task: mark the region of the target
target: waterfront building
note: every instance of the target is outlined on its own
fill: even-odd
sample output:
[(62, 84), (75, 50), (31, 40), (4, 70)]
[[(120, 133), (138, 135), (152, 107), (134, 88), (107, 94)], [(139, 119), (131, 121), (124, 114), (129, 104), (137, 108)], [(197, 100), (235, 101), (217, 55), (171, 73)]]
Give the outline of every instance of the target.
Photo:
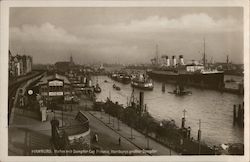
[(34, 86), (38, 87), (39, 94), (41, 95), (45, 102), (48, 101), (54, 102), (63, 101), (65, 97), (70, 96), (72, 95), (72, 91), (71, 84), (67, 77), (59, 74), (55, 73), (56, 74), (46, 75), (40, 79), (40, 81)]
[(18, 54), (14, 56), (9, 50), (9, 77), (11, 78), (20, 76), (25, 75), (31, 72), (32, 70), (32, 63), (33, 61), (31, 56), (24, 55), (20, 55)]

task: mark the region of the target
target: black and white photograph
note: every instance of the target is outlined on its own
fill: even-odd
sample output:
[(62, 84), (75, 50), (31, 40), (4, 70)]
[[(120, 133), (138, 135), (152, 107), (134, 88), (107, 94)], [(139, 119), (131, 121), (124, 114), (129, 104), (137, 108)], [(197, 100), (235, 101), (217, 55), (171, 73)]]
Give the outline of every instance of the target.
[[(191, 5), (159, 5), (145, 5), (143, 1), (132, 5), (122, 2), (118, 6), (116, 1), (115, 5), (108, 5), (102, 2), (98, 5), (86, 2), (82, 5), (62, 5), (58, 2), (54, 5), (35, 3), (28, 6), (3, 3), (2, 17), (3, 27), (1, 39), (4, 51), (1, 48), (1, 71), (4, 75), (1, 79), (1, 116), (5, 116), (1, 132), (5, 130), (6, 138), (1, 138), (1, 143), (6, 143), (5, 157), (14, 157), (63, 156), (67, 157), (75, 156), (80, 160), (83, 156), (94, 157), (161, 157), (165, 159), (176, 157), (183, 161), (187, 157), (207, 157), (207, 161), (211, 159), (236, 157), (240, 159), (249, 161), (249, 120), (249, 71), (248, 67), (249, 51), (248, 41), (249, 33), (245, 31), (249, 24), (248, 2), (237, 5)], [(49, 157), (42, 160), (50, 160)]]

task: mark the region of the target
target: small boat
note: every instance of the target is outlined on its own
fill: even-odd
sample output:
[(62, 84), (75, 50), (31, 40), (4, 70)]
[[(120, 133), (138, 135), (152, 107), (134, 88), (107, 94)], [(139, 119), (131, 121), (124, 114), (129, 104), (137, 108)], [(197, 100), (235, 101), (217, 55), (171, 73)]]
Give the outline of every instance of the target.
[(116, 87), (115, 89), (119, 91), (121, 90), (121, 88), (117, 86)]
[(118, 86), (114, 84), (113, 83), (113, 88), (119, 91), (122, 89)]
[(97, 83), (95, 87), (94, 88), (94, 92), (96, 93), (100, 93), (101, 91), (101, 89), (98, 83)]

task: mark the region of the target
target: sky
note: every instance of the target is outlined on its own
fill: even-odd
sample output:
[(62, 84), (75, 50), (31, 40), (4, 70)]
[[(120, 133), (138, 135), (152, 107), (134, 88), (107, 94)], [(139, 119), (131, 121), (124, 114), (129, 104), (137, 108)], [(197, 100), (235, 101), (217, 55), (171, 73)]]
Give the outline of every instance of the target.
[(185, 61), (194, 60), (200, 60), (203, 52), (203, 39), (205, 39), (205, 49), (208, 61), (225, 62), (227, 54), (233, 63), (243, 63), (243, 8), (237, 7), (133, 7), (63, 7), (54, 8), (50, 7), (31, 7), (27, 8), (21, 7), (14, 7), (10, 9), (9, 48), (13, 54), (23, 54), (32, 55), (34, 63), (52, 64), (58, 61), (68, 61), (71, 54), (75, 62), (79, 64), (98, 63), (150, 63), (156, 52), (156, 44), (158, 48), (159, 55), (167, 55), (170, 57), (173, 55), (183, 55)]

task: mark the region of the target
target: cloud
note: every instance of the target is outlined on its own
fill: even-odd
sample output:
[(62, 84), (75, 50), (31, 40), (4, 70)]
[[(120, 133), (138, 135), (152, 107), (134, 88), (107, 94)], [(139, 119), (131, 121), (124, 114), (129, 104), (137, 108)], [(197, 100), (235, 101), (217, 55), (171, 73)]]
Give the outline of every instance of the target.
[(14, 27), (10, 29), (10, 38), (14, 40), (21, 41), (29, 42), (34, 41), (40, 42), (55, 43), (78, 43), (79, 41), (79, 39), (75, 36), (70, 34), (62, 28), (57, 27), (47, 22), (48, 23), (45, 23), (40, 26), (31, 25), (27, 24), (23, 25), (19, 28), (18, 27)]
[[(177, 50), (188, 59), (199, 59), (197, 52), (202, 47), (202, 40), (205, 35), (208, 43), (207, 51), (216, 58), (219, 53), (223, 53), (227, 50), (233, 54), (242, 52), (241, 40), (243, 31), (241, 21), (229, 17), (216, 19), (204, 13), (190, 14), (181, 16), (177, 18), (172, 18), (157, 16), (150, 16), (143, 19), (134, 19), (128, 22), (103, 24), (83, 24), (79, 22), (79, 24), (72, 24), (72, 26), (58, 26), (49, 22), (40, 25), (26, 24), (19, 27), (14, 27), (10, 28), (10, 47), (16, 49), (25, 49), (28, 51), (36, 53), (37, 60), (41, 59), (46, 60), (42, 57), (47, 54), (49, 63), (51, 60), (58, 61), (57, 55), (66, 55), (70, 50), (79, 55), (79, 60), (89, 61), (94, 60), (106, 61), (113, 60), (120, 60), (126, 62), (144, 62), (149, 61), (154, 56), (155, 48), (155, 44), (159, 44), (160, 49), (160, 53), (175, 55)], [(76, 26), (80, 30), (71, 30)], [(41, 52), (45, 55), (38, 56)], [(225, 57), (221, 54), (221, 60)], [(239, 40), (235, 44), (234, 40)]]
[(80, 45), (87, 45), (92, 46), (102, 44), (117, 44), (120, 42), (109, 39), (101, 38), (102, 37), (97, 38), (79, 37), (75, 35), (69, 33), (64, 29), (60, 27), (56, 27), (56, 26), (48, 22), (46, 22), (40, 26), (25, 24), (20, 27), (14, 27), (10, 28), (10, 39), (15, 41), (28, 42), (36, 42), (50, 44), (52, 43), (57, 44), (66, 44), (71, 45), (69, 44)]
[(226, 18), (222, 18), (217, 20), (212, 17), (211, 17), (204, 13), (201, 13), (197, 14), (190, 14), (186, 15), (173, 19), (166, 17), (154, 16), (150, 16), (144, 19), (138, 20), (131, 20), (131, 21), (127, 23), (107, 24), (109, 25), (98, 24), (93, 26), (89, 26), (85, 27), (85, 31), (100, 32), (140, 32), (138, 33), (145, 32), (167, 32), (171, 31), (201, 32), (224, 32), (237, 31), (242, 30), (240, 25), (238, 21), (230, 17)]

